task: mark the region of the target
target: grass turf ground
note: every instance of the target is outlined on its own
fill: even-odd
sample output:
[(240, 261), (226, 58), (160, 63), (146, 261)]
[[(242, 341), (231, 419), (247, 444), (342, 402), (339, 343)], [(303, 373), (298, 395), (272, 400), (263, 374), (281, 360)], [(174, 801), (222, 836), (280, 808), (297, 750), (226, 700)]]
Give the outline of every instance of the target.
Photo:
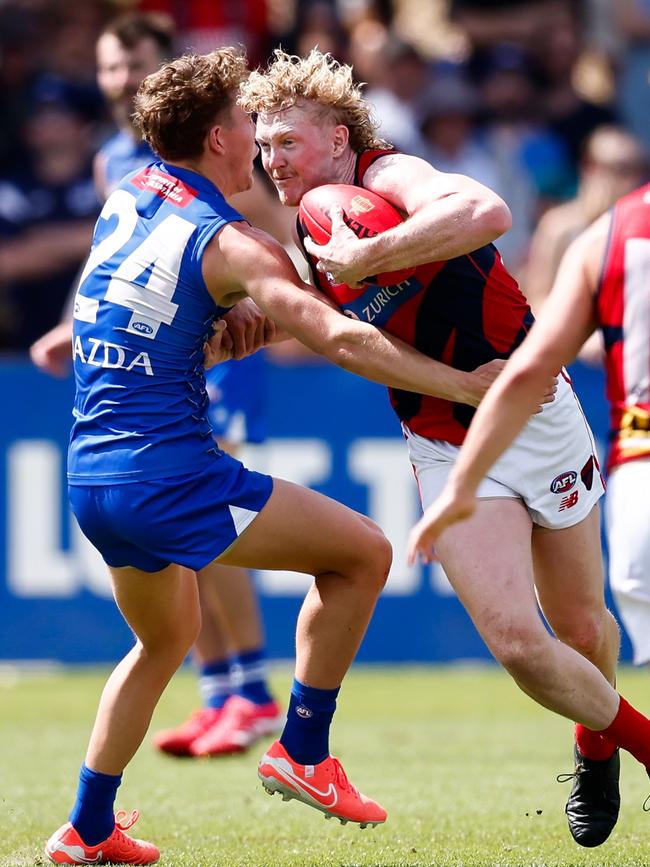
[[(156, 755), (147, 742), (128, 768), (117, 805), (129, 810), (137, 806), (143, 814), (134, 831), (161, 846), (161, 867), (308, 867), (498, 867), (634, 867), (650, 863), (650, 815), (641, 810), (650, 782), (638, 764), (626, 754), (622, 759), (622, 816), (610, 840), (596, 850), (580, 849), (568, 836), (563, 809), (569, 785), (558, 785), (555, 774), (572, 769), (570, 724), (532, 704), (497, 667), (373, 668), (356, 667), (344, 684), (333, 733), (333, 747), (360, 788), (379, 799), (390, 812), (387, 824), (374, 830), (339, 824), (298, 803), (266, 796), (255, 774), (260, 747), (245, 755), (214, 760), (176, 760)], [(24, 867), (49, 863), (41, 853), (44, 841), (66, 818), (74, 796), (76, 776), (106, 672), (93, 670), (0, 677), (0, 749), (3, 757), (0, 784), (0, 867)], [(155, 713), (153, 729), (177, 723), (195, 703), (196, 684), (190, 670), (176, 676)], [(629, 700), (650, 708), (648, 672), (623, 670), (618, 683)], [(290, 671), (280, 669), (272, 677), (279, 696), (287, 694)]]

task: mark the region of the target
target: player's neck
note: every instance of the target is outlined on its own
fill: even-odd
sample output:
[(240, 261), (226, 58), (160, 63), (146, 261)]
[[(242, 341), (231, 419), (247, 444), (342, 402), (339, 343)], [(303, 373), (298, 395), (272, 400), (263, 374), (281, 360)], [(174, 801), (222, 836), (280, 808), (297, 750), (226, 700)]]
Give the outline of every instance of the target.
[(337, 164), (336, 179), (332, 182), (343, 184), (354, 184), (356, 165), (356, 153), (349, 148), (347, 148), (345, 153)]

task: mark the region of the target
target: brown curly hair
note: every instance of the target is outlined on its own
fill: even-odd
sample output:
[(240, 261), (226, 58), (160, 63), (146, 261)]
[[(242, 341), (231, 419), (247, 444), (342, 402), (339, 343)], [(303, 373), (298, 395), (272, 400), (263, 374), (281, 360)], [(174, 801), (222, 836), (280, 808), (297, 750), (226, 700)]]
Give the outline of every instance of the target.
[(336, 123), (348, 126), (350, 147), (356, 152), (373, 148), (387, 149), (392, 146), (375, 135), (378, 124), (372, 116), (370, 106), (363, 98), (360, 85), (354, 83), (351, 66), (338, 63), (330, 54), (324, 54), (313, 48), (305, 59), (276, 48), (266, 71), (253, 71), (241, 87), (239, 103), (247, 112), (258, 113), (278, 111), (306, 101), (328, 110)]
[(164, 159), (193, 159), (201, 155), (206, 134), (222, 112), (227, 115), (236, 102), (238, 88), (248, 75), (246, 55), (242, 50), (229, 47), (217, 50), (205, 55), (187, 54), (167, 63), (159, 70), (144, 79), (135, 98), (133, 120), (136, 128), (154, 151)]

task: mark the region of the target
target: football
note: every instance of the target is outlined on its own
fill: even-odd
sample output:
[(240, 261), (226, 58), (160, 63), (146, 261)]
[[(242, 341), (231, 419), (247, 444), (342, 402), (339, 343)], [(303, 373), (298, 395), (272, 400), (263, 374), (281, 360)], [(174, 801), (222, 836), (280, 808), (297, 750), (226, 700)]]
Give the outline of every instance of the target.
[[(298, 211), (298, 217), (302, 230), (309, 235), (317, 244), (324, 245), (328, 243), (331, 237), (331, 222), (328, 212), (333, 205), (339, 205), (343, 212), (343, 218), (347, 226), (361, 239), (372, 237), (403, 222), (402, 216), (394, 206), (378, 195), (359, 186), (340, 184), (329, 184), (313, 188), (302, 197)], [(396, 285), (409, 278), (415, 271), (414, 267), (365, 277), (364, 282), (380, 285)]]

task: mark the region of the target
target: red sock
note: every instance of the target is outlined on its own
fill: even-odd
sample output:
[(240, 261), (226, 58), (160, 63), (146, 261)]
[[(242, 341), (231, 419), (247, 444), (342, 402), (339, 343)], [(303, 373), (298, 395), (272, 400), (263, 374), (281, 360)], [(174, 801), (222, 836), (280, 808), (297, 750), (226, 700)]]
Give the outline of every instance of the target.
[(612, 723), (599, 734), (631, 753), (650, 773), (650, 720), (630, 705), (621, 695), (618, 711)]
[(581, 724), (576, 724), (575, 731), (575, 738), (578, 749), (582, 756), (594, 761), (605, 761), (613, 755), (617, 747), (615, 743), (598, 732), (590, 729)]

